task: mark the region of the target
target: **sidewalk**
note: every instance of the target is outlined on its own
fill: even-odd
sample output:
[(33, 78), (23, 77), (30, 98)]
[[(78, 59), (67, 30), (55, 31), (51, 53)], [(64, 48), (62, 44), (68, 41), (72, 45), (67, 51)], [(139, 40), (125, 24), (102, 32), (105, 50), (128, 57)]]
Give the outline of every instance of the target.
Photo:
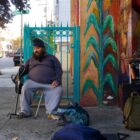
[(0, 87), (14, 87), (15, 86), (11, 79), (11, 75), (13, 74), (17, 74), (19, 67), (12, 67), (10, 68), (6, 68), (0, 69)]
[[(19, 119), (13, 117), (9, 120), (8, 113), (14, 113), (16, 100), (16, 94), (14, 90), (14, 87), (4, 88), (0, 87), (0, 96), (1, 94), (0, 103), (0, 111), (1, 109), (0, 118), (0, 140), (46, 140), (50, 140), (52, 134), (56, 132), (56, 131), (62, 127), (58, 126), (60, 127), (57, 126), (57, 121), (49, 120), (47, 118), (44, 108), (40, 108), (39, 112), (39, 116), (35, 120), (33, 117), (19, 120)], [(90, 127), (92, 127), (99, 130), (103, 133), (118, 133), (118, 132), (122, 133), (126, 133), (130, 135), (131, 136), (125, 140), (139, 140), (140, 138), (140, 132), (130, 131), (124, 128), (122, 121), (123, 120), (122, 116), (122, 112), (118, 107), (112, 106), (113, 107), (106, 106), (102, 106), (104, 107), (87, 107), (86, 109), (89, 113), (91, 121), (90, 122)], [(34, 108), (33, 111), (35, 111)]]

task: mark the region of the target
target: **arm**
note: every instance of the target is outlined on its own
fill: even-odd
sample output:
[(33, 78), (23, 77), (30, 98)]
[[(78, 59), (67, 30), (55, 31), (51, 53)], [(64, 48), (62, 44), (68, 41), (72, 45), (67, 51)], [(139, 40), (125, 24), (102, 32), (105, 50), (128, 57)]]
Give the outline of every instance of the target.
[(29, 70), (29, 58), (24, 65), (22, 65), (19, 69), (19, 73), (20, 79), (27, 74), (28, 74)]
[(62, 73), (62, 67), (59, 61), (55, 56), (53, 59), (55, 72), (56, 74), (56, 80), (52, 82), (53, 87), (54, 86), (57, 86), (62, 84), (62, 75), (63, 71)]

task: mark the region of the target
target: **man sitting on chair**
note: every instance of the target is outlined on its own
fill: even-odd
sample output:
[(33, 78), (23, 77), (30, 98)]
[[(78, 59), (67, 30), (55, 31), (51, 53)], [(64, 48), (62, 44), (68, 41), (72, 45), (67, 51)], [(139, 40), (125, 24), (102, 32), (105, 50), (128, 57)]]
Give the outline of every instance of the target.
[(55, 118), (54, 117), (53, 113), (57, 108), (59, 104), (61, 98), (62, 92), (62, 88), (61, 84), (62, 80), (62, 70), (61, 65), (57, 58), (55, 56), (51, 55), (46, 52), (44, 43), (41, 39), (37, 38), (36, 37), (33, 41), (33, 45), (34, 49), (33, 52), (33, 56), (29, 58), (26, 62), (24, 66), (24, 72), (21, 76), (21, 77), (27, 74), (28, 74), (28, 78), (25, 82), (23, 86), (21, 91), (20, 102), (20, 106), (21, 110), (19, 114), (19, 118), (26, 118), (32, 116), (31, 106), (33, 97), (35, 93), (35, 92), (38, 88), (42, 88), (43, 90), (45, 102), (45, 106), (46, 110), (49, 115), (47, 116), (51, 119)]

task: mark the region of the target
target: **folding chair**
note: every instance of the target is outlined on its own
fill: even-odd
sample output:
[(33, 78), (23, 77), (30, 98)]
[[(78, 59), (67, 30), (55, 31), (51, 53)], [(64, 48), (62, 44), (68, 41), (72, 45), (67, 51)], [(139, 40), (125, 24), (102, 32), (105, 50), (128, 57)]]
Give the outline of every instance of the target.
[(34, 100), (38, 100), (37, 108), (35, 112), (34, 118), (36, 118), (38, 114), (39, 109), (44, 95), (44, 89), (40, 88), (38, 89), (37, 90), (33, 98)]

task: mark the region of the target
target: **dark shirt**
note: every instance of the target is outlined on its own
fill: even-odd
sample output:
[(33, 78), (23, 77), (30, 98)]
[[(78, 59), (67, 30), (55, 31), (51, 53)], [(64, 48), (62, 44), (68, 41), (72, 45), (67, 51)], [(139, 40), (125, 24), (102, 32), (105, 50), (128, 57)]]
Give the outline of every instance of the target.
[(55, 80), (57, 81), (59, 85), (61, 85), (62, 79), (62, 70), (61, 65), (57, 58), (55, 56), (48, 54), (46, 54), (44, 58), (43, 57), (42, 61), (37, 60), (33, 57), (30, 58), (26, 61), (25, 66), (25, 70), (26, 72), (24, 73), (28, 74), (28, 78), (36, 82), (46, 84), (53, 84), (51, 83)]

